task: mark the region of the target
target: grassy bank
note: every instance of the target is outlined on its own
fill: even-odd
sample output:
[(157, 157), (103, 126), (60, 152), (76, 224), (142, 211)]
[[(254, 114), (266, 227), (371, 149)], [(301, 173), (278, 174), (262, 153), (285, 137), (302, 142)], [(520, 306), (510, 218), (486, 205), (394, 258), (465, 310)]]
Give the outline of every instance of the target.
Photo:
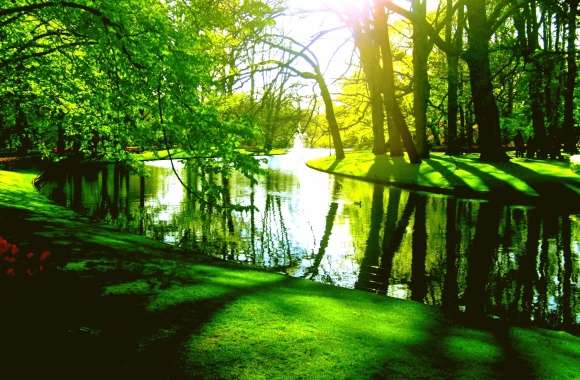
[(547, 200), (561, 203), (565, 201), (576, 202), (580, 201), (580, 176), (573, 171), (568, 162), (517, 159), (504, 163), (484, 163), (479, 161), (476, 155), (467, 155), (459, 157), (448, 156), (442, 153), (432, 153), (431, 158), (423, 161), (420, 165), (411, 165), (402, 158), (391, 158), (387, 156), (376, 156), (370, 152), (353, 152), (347, 154), (345, 159), (337, 160), (331, 156), (307, 162), (310, 167), (319, 170), (380, 183), (397, 185), (408, 188), (471, 196), (499, 198), (509, 201)]
[(305, 378), (309, 379), (374, 378), (410, 379), (467, 378), (479, 379), (514, 378), (576, 379), (580, 369), (580, 338), (563, 332), (509, 327), (496, 322), (481, 323), (476, 326), (451, 322), (436, 309), (418, 303), (393, 299), (353, 290), (339, 289), (308, 281), (196, 259), (187, 254), (143, 237), (117, 232), (107, 226), (95, 226), (72, 212), (49, 202), (32, 187), (35, 174), (0, 171), (0, 235), (22, 247), (23, 251), (47, 249), (54, 253), (51, 269), (33, 278), (1, 278), (3, 339), (0, 343), (3, 375), (16, 373), (18, 378), (111, 378), (168, 379), (197, 378)]

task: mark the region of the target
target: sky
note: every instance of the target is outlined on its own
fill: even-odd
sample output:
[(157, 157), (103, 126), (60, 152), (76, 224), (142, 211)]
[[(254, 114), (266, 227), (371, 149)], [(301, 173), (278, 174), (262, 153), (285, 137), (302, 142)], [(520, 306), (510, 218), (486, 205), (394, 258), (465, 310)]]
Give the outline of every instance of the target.
[[(311, 48), (319, 61), (325, 78), (332, 93), (339, 93), (341, 89), (341, 83), (337, 79), (345, 76), (345, 73), (354, 71), (358, 62), (351, 33), (340, 18), (339, 13), (346, 14), (355, 11), (370, 0), (286, 0), (287, 11), (285, 15), (278, 20), (278, 26), (289, 35), (300, 42), (307, 44), (321, 31), (333, 30), (319, 39)], [(408, 10), (410, 1), (404, 0), (393, 1)], [(427, 5), (428, 9), (435, 9), (439, 1), (434, 0), (428, 0)], [(399, 16), (392, 16), (390, 20), (395, 20)], [(306, 63), (301, 69), (309, 69)], [(303, 90), (312, 92), (311, 87)]]
[[(311, 49), (317, 57), (324, 75), (332, 92), (339, 92), (340, 84), (334, 81), (338, 78), (342, 77), (349, 67), (354, 48), (350, 32), (343, 24), (335, 12), (333, 12), (328, 8), (340, 9), (348, 3), (356, 3), (357, 0), (287, 0), (287, 10), (286, 15), (280, 18), (278, 26), (299, 42), (307, 44), (321, 31), (339, 28), (325, 35), (312, 45)], [(305, 65), (299, 68), (307, 70), (309, 66)]]

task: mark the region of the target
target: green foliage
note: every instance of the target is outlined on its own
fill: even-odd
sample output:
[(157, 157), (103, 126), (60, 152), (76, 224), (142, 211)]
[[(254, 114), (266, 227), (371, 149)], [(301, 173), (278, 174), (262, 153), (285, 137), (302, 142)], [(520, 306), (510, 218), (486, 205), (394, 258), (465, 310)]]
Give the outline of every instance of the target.
[(164, 146), (163, 128), (171, 145), (177, 145), (201, 155), (211, 150), (235, 164), (235, 147), (250, 133), (247, 120), (239, 117), (222, 106), (225, 93), (217, 73), (224, 64), (223, 57), (230, 50), (238, 48), (262, 28), (272, 24), (272, 9), (266, 2), (208, 1), (178, 1), (169, 3), (131, 0), (122, 2), (106, 1), (96, 6), (91, 2), (66, 3), (18, 12), (15, 7), (26, 6), (26, 2), (1, 2), (0, 9), (8, 14), (0, 16), (0, 22), (4, 23), (0, 45), (0, 95), (4, 100), (0, 108), (0, 132), (8, 142), (1, 148), (18, 149), (23, 152), (37, 150), (48, 156), (65, 151), (90, 157), (122, 159), (127, 146)]

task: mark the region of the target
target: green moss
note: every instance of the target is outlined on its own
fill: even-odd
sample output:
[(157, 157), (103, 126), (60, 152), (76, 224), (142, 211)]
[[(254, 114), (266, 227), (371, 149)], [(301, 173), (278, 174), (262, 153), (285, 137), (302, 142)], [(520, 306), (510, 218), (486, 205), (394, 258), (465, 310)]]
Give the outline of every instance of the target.
[[(207, 262), (198, 262), (168, 246), (147, 239), (91, 224), (70, 211), (53, 204), (36, 192), (31, 183), (35, 175), (0, 171), (0, 231), (11, 239), (39, 239), (53, 246), (61, 269), (22, 295), (3, 300), (4, 316), (17, 316), (8, 324), (14, 332), (29, 331), (26, 350), (35, 347), (42, 355), (33, 356), (51, 365), (39, 365), (43, 376), (58, 375), (64, 367), (73, 374), (99, 370), (105, 377), (146, 378), (222, 378), (259, 379), (282, 378), (335, 379), (372, 378), (409, 379), (465, 378), (472, 379), (518, 378), (574, 379), (580, 371), (580, 338), (565, 333), (535, 329), (508, 328), (500, 325), (476, 328), (454, 323), (446, 319), (437, 309), (414, 302), (398, 300), (354, 290), (340, 289), (282, 275)], [(30, 323), (25, 315), (42, 316), (43, 324)], [(29, 356), (3, 357), (8, 364)], [(425, 180), (438, 182), (434, 173), (425, 173)], [(17, 314), (24, 298), (27, 313)], [(19, 352), (12, 347), (3, 346), (3, 352)]]
[(504, 163), (482, 163), (473, 155), (453, 157), (438, 153), (434, 153), (419, 165), (412, 165), (400, 157), (393, 159), (384, 155), (376, 156), (370, 152), (354, 152), (348, 154), (344, 160), (336, 160), (333, 156), (309, 161), (308, 165), (314, 169), (385, 184), (393, 184), (413, 188), (449, 193), (455, 193), (476, 196), (504, 198), (514, 200), (561, 197), (571, 200), (577, 200), (580, 195), (580, 176), (574, 173), (568, 164), (564, 162), (517, 159)]

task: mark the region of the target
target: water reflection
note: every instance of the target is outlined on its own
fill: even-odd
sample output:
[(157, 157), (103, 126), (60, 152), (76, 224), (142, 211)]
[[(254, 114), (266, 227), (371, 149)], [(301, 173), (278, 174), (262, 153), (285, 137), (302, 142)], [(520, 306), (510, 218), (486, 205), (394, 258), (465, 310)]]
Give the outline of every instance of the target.
[[(532, 322), (547, 326), (577, 326), (580, 321), (579, 282), (580, 223), (577, 215), (557, 214), (549, 210), (520, 206), (509, 207), (494, 203), (413, 192), (331, 176), (308, 169), (303, 163), (306, 158), (303, 151), (269, 159), (267, 175), (253, 183), (234, 172), (222, 176), (205, 172), (193, 163), (177, 163), (177, 169), (188, 187), (204, 192), (208, 197), (201, 200), (184, 190), (166, 161), (147, 163), (147, 176), (131, 173), (115, 165), (98, 168), (83, 168), (77, 173), (54, 176), (43, 185), (43, 191), (56, 201), (96, 219), (173, 244), (228, 260), (277, 269), (290, 275), (346, 287), (351, 287), (441, 306), (450, 316), (463, 312), (469, 317), (494, 316), (520, 322)], [(213, 181), (227, 189), (216, 194), (207, 185)], [(249, 206), (245, 211), (237, 211), (228, 205)]]

